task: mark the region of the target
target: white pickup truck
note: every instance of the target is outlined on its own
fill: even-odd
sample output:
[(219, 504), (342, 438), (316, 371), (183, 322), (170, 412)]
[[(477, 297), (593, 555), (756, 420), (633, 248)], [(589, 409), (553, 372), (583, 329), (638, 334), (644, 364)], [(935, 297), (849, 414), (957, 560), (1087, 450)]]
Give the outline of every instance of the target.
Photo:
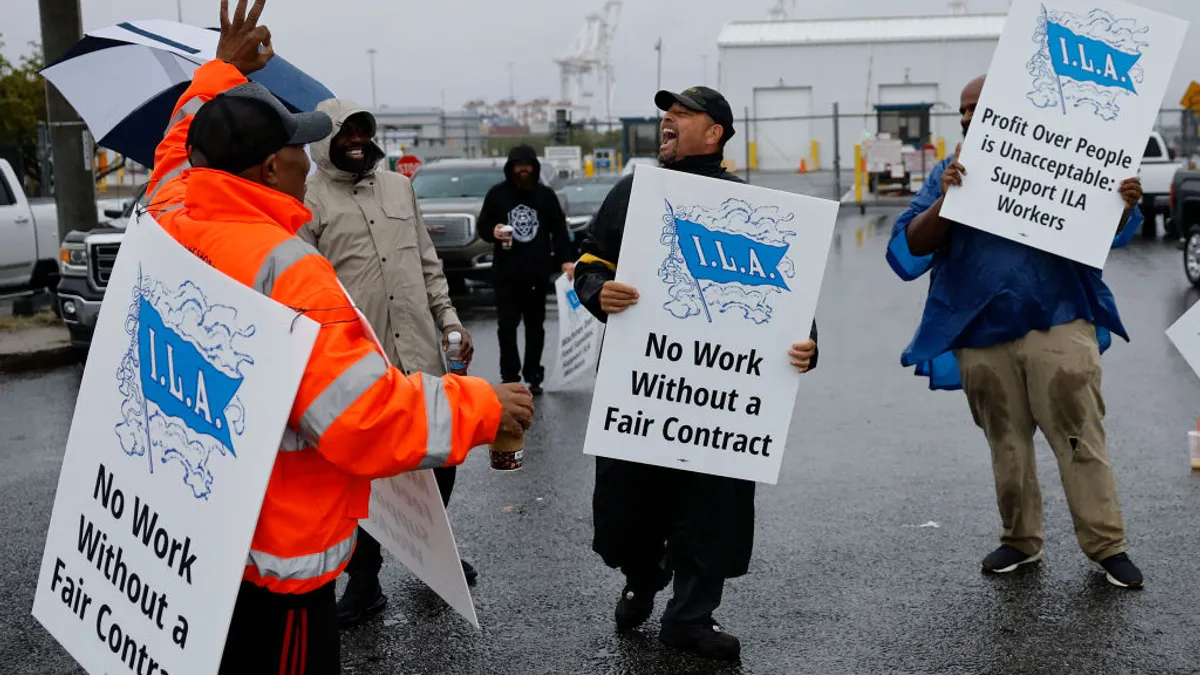
[[(1187, 167), (1185, 161), (1174, 157), (1161, 134), (1157, 131), (1151, 131), (1138, 174), (1142, 184), (1143, 193), (1142, 210), (1145, 217), (1145, 223), (1142, 227), (1143, 236), (1148, 239), (1156, 239), (1158, 230), (1156, 217), (1160, 214), (1169, 219), (1169, 209), (1167, 202), (1176, 170)], [(1165, 225), (1169, 235), (1171, 226), (1169, 221)]]
[[(21, 183), (8, 161), (0, 158), (0, 296), (20, 295), (54, 289), (58, 279), (60, 248), (56, 206), (53, 199), (29, 200)], [(123, 199), (105, 199), (97, 202), (100, 225), (109, 222), (112, 216), (104, 216), (105, 209), (114, 214), (123, 207)], [(81, 225), (72, 224), (78, 229), (92, 229)]]

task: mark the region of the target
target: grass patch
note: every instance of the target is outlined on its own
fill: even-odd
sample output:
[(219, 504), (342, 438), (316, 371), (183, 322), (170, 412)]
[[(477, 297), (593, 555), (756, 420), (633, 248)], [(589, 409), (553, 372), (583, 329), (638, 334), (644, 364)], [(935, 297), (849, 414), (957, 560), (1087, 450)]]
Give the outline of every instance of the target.
[(61, 321), (52, 310), (46, 310), (36, 314), (31, 317), (19, 317), (10, 315), (0, 316), (0, 330), (5, 331), (15, 331), (34, 328), (50, 327), (54, 326), (61, 325)]

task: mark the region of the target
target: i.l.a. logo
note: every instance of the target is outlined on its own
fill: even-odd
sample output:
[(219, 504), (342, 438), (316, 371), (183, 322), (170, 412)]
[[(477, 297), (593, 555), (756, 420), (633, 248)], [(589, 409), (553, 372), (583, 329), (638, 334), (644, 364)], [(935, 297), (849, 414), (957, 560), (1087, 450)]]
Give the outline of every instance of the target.
[(237, 394), (254, 359), (241, 350), (242, 341), (254, 335), (254, 326), (241, 323), (235, 308), (211, 303), (199, 287), (189, 281), (172, 287), (139, 274), (139, 282), (125, 322), (131, 343), (117, 373), (117, 387), (120, 394), (122, 419), (114, 430), (126, 455), (146, 458), (149, 473), (167, 465), (177, 464), (182, 472), (182, 483), (196, 499), (206, 499), (211, 493), (216, 476), (210, 462), (215, 455), (236, 458), (235, 438), (244, 432), (245, 410)]
[(777, 294), (790, 292), (786, 279), (794, 276), (794, 266), (788, 257), (789, 239), (796, 234), (782, 226), (793, 219), (793, 214), (780, 214), (775, 206), (757, 207), (743, 200), (730, 199), (713, 209), (696, 206), (678, 208), (666, 202), (661, 241), (668, 249), (667, 258), (660, 267), (659, 276), (667, 285), (670, 298), (665, 307), (675, 318), (684, 319), (694, 316), (704, 316), (709, 323), (713, 320), (712, 311), (737, 314), (756, 324), (768, 323), (773, 315), (772, 298)]
[(1102, 9), (1095, 9), (1084, 16), (1043, 7), (1033, 39), (1038, 49), (1027, 65), (1034, 78), (1034, 89), (1026, 95), (1034, 105), (1041, 108), (1059, 108), (1064, 115), (1075, 109), (1087, 110), (1107, 121), (1115, 120), (1121, 112), (1120, 101), (1124, 96), (1138, 96), (1137, 85), (1145, 79), (1140, 62), (1143, 50), (1150, 45), (1145, 39), (1149, 27), (1137, 27), (1135, 20), (1119, 18)]

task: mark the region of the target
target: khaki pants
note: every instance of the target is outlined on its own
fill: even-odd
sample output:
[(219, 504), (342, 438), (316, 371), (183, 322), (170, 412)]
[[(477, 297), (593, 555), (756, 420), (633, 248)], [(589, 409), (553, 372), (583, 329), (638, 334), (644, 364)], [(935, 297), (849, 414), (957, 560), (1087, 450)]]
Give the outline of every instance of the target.
[(1003, 527), (1001, 541), (1031, 555), (1041, 550), (1044, 540), (1042, 500), (1037, 477), (1033, 439), (1036, 429), (1041, 428), (1055, 454), (1080, 547), (1095, 562), (1126, 550), (1124, 528), (1102, 422), (1106, 410), (1101, 392), (1101, 363), (1094, 327), (1086, 321), (1076, 321), (1044, 331), (1034, 331), (1015, 341), (979, 349), (956, 350), (964, 390), (976, 424), (983, 430), (991, 449), (998, 505)]

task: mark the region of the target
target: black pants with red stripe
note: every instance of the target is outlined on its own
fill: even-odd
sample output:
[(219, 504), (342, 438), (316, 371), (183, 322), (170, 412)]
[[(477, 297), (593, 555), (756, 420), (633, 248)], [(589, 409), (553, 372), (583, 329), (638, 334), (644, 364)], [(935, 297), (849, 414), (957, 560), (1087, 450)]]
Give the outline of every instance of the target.
[(340, 642), (335, 611), (335, 581), (309, 593), (292, 595), (273, 593), (244, 581), (238, 594), (218, 675), (338, 675), (340, 671)]

